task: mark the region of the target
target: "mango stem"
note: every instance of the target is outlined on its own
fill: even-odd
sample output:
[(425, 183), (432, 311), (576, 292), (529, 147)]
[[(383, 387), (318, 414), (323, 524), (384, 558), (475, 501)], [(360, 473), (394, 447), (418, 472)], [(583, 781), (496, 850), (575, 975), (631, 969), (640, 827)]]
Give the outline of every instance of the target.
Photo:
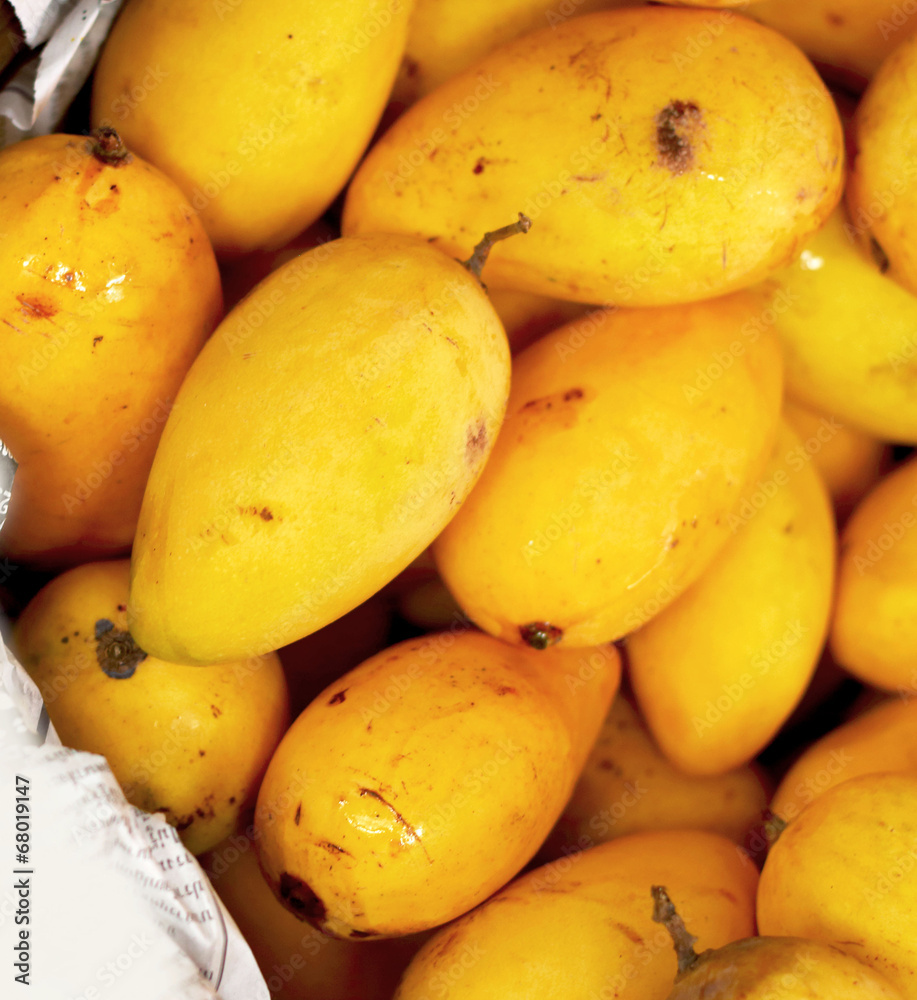
[(476, 246), (470, 258), (461, 264), (468, 270), (480, 281), (483, 267), (493, 246), (497, 243), (519, 233), (527, 233), (531, 226), (531, 220), (520, 211), (518, 221), (491, 232), (487, 232), (482, 239)]
[(681, 977), (697, 963), (700, 957), (694, 949), (697, 938), (688, 932), (683, 920), (678, 914), (665, 888), (661, 886), (653, 886), (651, 891), (654, 902), (653, 921), (664, 925), (672, 938), (675, 947), (678, 965), (678, 976)]
[(107, 619), (98, 619), (95, 624), (96, 652), (99, 666), (108, 677), (115, 679), (127, 679), (133, 675), (138, 665), (149, 655), (138, 646), (129, 632), (116, 629), (113, 622)]
[(116, 167), (129, 162), (133, 158), (115, 128), (104, 126), (90, 132), (91, 145), (90, 149), (94, 156), (106, 165)]

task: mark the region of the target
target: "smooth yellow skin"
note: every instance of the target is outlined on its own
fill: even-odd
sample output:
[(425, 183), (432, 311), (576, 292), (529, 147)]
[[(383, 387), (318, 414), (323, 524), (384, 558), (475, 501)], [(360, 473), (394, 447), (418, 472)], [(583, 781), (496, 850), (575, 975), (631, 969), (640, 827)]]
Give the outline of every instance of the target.
[(621, 694), (615, 700), (561, 818), (548, 841), (543, 856), (552, 858), (629, 834), (652, 830), (700, 829), (718, 833), (742, 845), (751, 826), (760, 821), (769, 799), (761, 774), (748, 765), (719, 776), (701, 777), (681, 773), (662, 753), (632, 702)]
[(848, 514), (879, 479), (890, 457), (888, 445), (875, 437), (839, 421), (837, 417), (812, 409), (791, 399), (784, 399), (783, 416), (799, 438), (805, 452), (811, 459), (827, 488), (839, 516)]
[(848, 521), (842, 534), (837, 597), (831, 632), (831, 647), (836, 658), (844, 667), (869, 684), (888, 690), (912, 692), (917, 678), (917, 461), (911, 459), (884, 478), (862, 502)]
[(381, 941), (342, 941), (331, 938), (293, 916), (278, 902), (259, 869), (253, 842), (237, 835), (220, 844), (210, 853), (199, 859), (213, 886), (231, 914), (251, 949), (273, 997), (282, 1000), (390, 1000), (401, 973), (424, 940), (419, 936)]
[(260, 790), (255, 817), (261, 867), (275, 891), (293, 912), (336, 937), (395, 936), (435, 927), (470, 910), (511, 879), (533, 855), (561, 813), (618, 686), (621, 666), (617, 649), (535, 651), (515, 648), (467, 628), (405, 641), (373, 657), (329, 687), (296, 720), (273, 757)]
[(485, 473), (457, 517), (434, 543), (433, 551), (443, 579), (469, 617), (488, 632), (515, 644), (524, 641), (519, 629), (542, 621), (560, 630), (563, 645), (594, 645), (621, 637), (643, 624), (696, 580), (731, 535), (726, 519), (746, 486), (760, 474), (772, 449), (780, 405), (781, 367), (776, 342), (760, 319), (760, 300), (740, 292), (716, 301), (648, 310), (597, 311), (540, 339), (514, 359), (512, 390), (505, 423)]
[(396, 1000), (418, 1000), (433, 996), (448, 1000), (548, 1000), (578, 1000), (589, 997), (615, 997), (624, 1000), (665, 1000), (676, 974), (676, 959), (667, 930), (652, 921), (651, 885), (664, 883), (679, 901), (679, 909), (698, 939), (698, 948), (716, 947), (750, 935), (754, 929), (753, 913), (758, 871), (730, 840), (701, 831), (661, 831), (624, 837), (538, 868), (510, 884), (480, 908), (444, 928), (424, 946), (408, 968), (395, 996)]
[(178, 182), (199, 215), (219, 255), (280, 246), (317, 219), (341, 189), (371, 139), (404, 50), (411, 0), (297, 0), (267, 5), (226, 0), (134, 0), (120, 15), (95, 70), (92, 109), (93, 125), (114, 124), (130, 145)]
[(917, 218), (917, 65), (917, 36), (912, 35), (895, 48), (881, 66), (860, 101), (853, 122), (853, 144), (856, 152), (852, 159), (850, 176), (846, 189), (846, 200), (852, 218), (863, 217), (867, 224), (865, 238), (878, 244), (888, 261), (888, 275), (917, 295), (917, 244), (913, 236)]
[(131, 544), (147, 474), (170, 406), (186, 371), (220, 317), (221, 293), (215, 257), (202, 228), (176, 185), (137, 156), (112, 167), (93, 156), (89, 138), (56, 134), (20, 142), (0, 152), (0, 348), (4, 369), (4, 391), (0, 400), (0, 436), (19, 463), (8, 514), (0, 539), (0, 553), (17, 562), (52, 565), (77, 562), (124, 550)]
[(307, 635), (362, 603), (411, 562), (447, 524), (480, 474), (501, 422), (508, 393), (509, 353), (503, 329), (479, 282), (465, 268), (433, 248), (400, 236), (377, 235), (327, 242), (276, 270), (227, 316), (188, 373), (164, 433), (148, 483), (133, 552), (129, 617), (132, 634), (143, 649), (172, 661), (203, 664), (267, 652)]
[(712, 997), (722, 1000), (791, 1000), (904, 1000), (904, 995), (882, 976), (836, 947), (800, 937), (750, 937), (701, 956), (696, 964), (678, 979), (667, 1000), (708, 1000)]
[(749, 15), (776, 30), (795, 43), (830, 77), (839, 78), (847, 85), (861, 91), (887, 56), (915, 28), (914, 12), (898, 0), (806, 0), (805, 4), (790, 0), (757, 0), (748, 10)]
[(835, 577), (835, 525), (828, 494), (795, 435), (784, 424), (769, 465), (728, 520), (735, 534), (706, 572), (683, 596), (628, 640), (630, 675), (637, 700), (660, 747), (677, 766), (691, 774), (720, 774), (748, 762), (768, 743), (793, 711), (812, 677), (827, 634)]
[(496, 48), (521, 36), (549, 26), (556, 26), (571, 17), (613, 7), (638, 5), (636, 0), (569, 0), (568, 4), (554, 0), (416, 0), (410, 19), (405, 53), (391, 96), (392, 101), (401, 104), (410, 104), (461, 72), (466, 70)]
[(837, 417), (842, 422), (884, 440), (917, 444), (917, 298), (881, 272), (879, 265), (856, 241), (865, 219), (850, 218), (840, 206), (821, 231), (810, 238), (795, 261), (763, 284), (772, 298), (775, 327), (784, 345), (787, 393), (802, 403)]
[(917, 880), (913, 879), (917, 838), (917, 773), (902, 774), (867, 774), (843, 783), (816, 799), (785, 829), (769, 853), (762, 872), (757, 899), (758, 930), (760, 934), (796, 936), (832, 944), (883, 974), (907, 998), (917, 997)]
[(786, 821), (794, 820), (801, 810), (830, 788), (860, 775), (888, 771), (917, 771), (917, 701), (905, 698), (878, 705), (865, 714), (837, 727), (805, 749), (783, 778), (775, 794), (771, 807), (776, 814)]
[[(508, 242), (494, 251), (487, 278), (492, 284), (581, 302), (641, 306), (702, 300), (758, 281), (793, 257), (804, 239), (819, 226), (841, 196), (843, 154), (841, 128), (831, 97), (802, 53), (781, 36), (730, 11), (651, 7), (614, 10), (576, 17), (505, 45), (410, 108), (374, 145), (348, 189), (342, 225), (345, 233), (384, 231), (419, 234), (454, 256), (467, 257), (481, 229), (491, 229), (520, 210), (533, 220), (526, 239)], [(697, 41), (704, 31), (711, 39), (706, 48)]]
[(41, 692), (51, 720), (64, 745), (105, 756), (128, 801), (149, 812), (163, 812), (192, 853), (204, 852), (235, 830), (253, 803), (263, 772), (290, 721), (287, 687), (277, 655), (201, 668), (181, 666), (146, 657), (130, 677), (114, 678), (104, 672), (97, 657), (96, 622), (105, 618), (124, 631), (129, 567), (127, 559), (81, 565), (55, 578), (34, 597), (15, 625), (14, 640), (18, 656)]

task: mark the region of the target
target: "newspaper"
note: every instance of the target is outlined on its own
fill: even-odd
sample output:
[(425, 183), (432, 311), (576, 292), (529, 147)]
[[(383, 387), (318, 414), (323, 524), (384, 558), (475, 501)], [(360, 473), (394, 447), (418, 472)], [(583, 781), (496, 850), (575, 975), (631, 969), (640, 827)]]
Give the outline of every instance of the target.
[(200, 866), (160, 814), (150, 815), (128, 804), (104, 757), (63, 747), (49, 722), (38, 690), (4, 645), (0, 642), (0, 953), (6, 956), (0, 973), (0, 995), (13, 996), (16, 982), (29, 984), (28, 997), (44, 1000), (265, 1000), (270, 993), (246, 942)]
[(17, 71), (0, 93), (0, 148), (21, 139), (54, 131), (73, 99), (88, 77), (97, 55), (123, 0), (51, 0), (9, 0), (21, 26), (26, 46), (37, 50)]

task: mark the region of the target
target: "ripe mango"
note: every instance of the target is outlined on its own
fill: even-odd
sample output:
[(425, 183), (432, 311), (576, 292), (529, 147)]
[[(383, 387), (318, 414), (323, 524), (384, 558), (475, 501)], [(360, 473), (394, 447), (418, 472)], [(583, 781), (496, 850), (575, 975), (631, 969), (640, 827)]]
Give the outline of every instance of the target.
[(371, 138), (402, 56), (412, 0), (308, 0), (263, 4), (231, 0), (133, 0), (125, 6), (106, 42), (94, 75), (92, 123), (114, 125), (133, 148), (175, 180), (199, 215), (219, 255), (235, 255), (258, 249), (276, 249), (317, 219), (343, 186)]
[(727, 517), (745, 489), (761, 473), (772, 449), (780, 407), (781, 367), (776, 339), (762, 319), (759, 299), (742, 292), (706, 302), (639, 310), (597, 310), (546, 335), (515, 357), (508, 415), (485, 473), (460, 512), (433, 544), (439, 572), (464, 611), (481, 628), (508, 641), (596, 645), (631, 633), (670, 603), (698, 577), (731, 535)]
[(616, 649), (536, 651), (512, 646), (467, 628), (408, 640), (377, 654), (330, 686), (296, 720), (272, 758), (259, 793), (255, 822), (261, 867), (279, 898), (295, 913), (333, 936), (359, 938), (401, 935), (437, 926), (471, 909), (513, 877), (528, 862), (562, 811), (619, 684), (620, 660)]
[(602, 11), (574, 18), (507, 43), (412, 106), (374, 145), (349, 185), (342, 222), (344, 234), (379, 231), (414, 234), (430, 240), (449, 254), (466, 257), (479, 231), (490, 227), (493, 217), (522, 211), (534, 221), (530, 238), (498, 247), (487, 270), (494, 285), (583, 302), (640, 306), (703, 300), (757, 282), (792, 258), (802, 240), (820, 226), (840, 198), (843, 178), (842, 130), (835, 105), (816, 72), (800, 50), (774, 31), (727, 11), (717, 19), (707, 10), (655, 6)]
[(0, 152), (0, 351), (4, 366), (4, 390), (0, 397), (0, 436), (19, 463), (7, 519), (0, 535), (0, 552), (15, 561), (55, 566), (126, 552), (133, 538), (145, 483), (164, 424), (182, 378), (221, 315), (221, 292), (216, 260), (203, 228), (175, 184), (111, 136), (84, 137), (56, 134), (19, 142)]
[(227, 316), (188, 373), (164, 431), (145, 493), (133, 553), (129, 618), (132, 635), (145, 651), (173, 662), (205, 664), (267, 652), (309, 634), (360, 604), (393, 578), (423, 550), (453, 516), (481, 472), (501, 424), (508, 392), (509, 352), (504, 331), (477, 278), (457, 262), (418, 240), (399, 236), (377, 235), (331, 241), (294, 259), (269, 276)]

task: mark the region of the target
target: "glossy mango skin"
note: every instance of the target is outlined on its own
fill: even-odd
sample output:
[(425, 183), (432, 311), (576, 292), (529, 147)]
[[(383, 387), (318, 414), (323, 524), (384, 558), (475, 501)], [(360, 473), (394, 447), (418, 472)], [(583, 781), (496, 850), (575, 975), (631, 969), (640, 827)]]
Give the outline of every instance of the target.
[(118, 630), (125, 630), (129, 565), (127, 559), (81, 565), (55, 578), (36, 595), (15, 624), (14, 641), (19, 658), (40, 690), (50, 718), (64, 745), (105, 756), (129, 802), (149, 812), (162, 811), (192, 853), (204, 852), (234, 831), (251, 808), (264, 770), (290, 721), (287, 687), (277, 654), (203, 668), (182, 666), (146, 657), (129, 677), (114, 678), (103, 671), (97, 654), (96, 623), (105, 618)]
[(781, 369), (778, 346), (760, 316), (760, 301), (750, 294), (741, 293), (708, 302), (643, 310), (599, 310), (540, 339), (516, 357), (506, 420), (485, 473), (461, 511), (434, 543), (433, 550), (442, 577), (465, 612), (481, 629), (518, 644), (530, 623), (548, 623), (565, 645), (593, 645), (619, 638), (648, 621), (696, 579), (731, 535), (726, 519), (745, 487), (760, 474), (772, 449), (780, 405)]
[(677, 766), (692, 774), (719, 774), (748, 762), (770, 741), (799, 701), (813, 674), (827, 635), (835, 580), (835, 525), (828, 493), (794, 435), (784, 423), (769, 465), (728, 520), (735, 535), (698, 581), (672, 605), (628, 639), (630, 674), (638, 702), (660, 747)]
[(818, 66), (823, 67), (828, 78), (836, 78), (859, 91), (863, 89), (885, 59), (916, 27), (912, 12), (897, 0), (809, 0), (805, 3), (798, 3), (793, 0), (758, 0), (748, 9), (748, 15), (775, 29), (799, 46)]
[(831, 647), (838, 662), (865, 682), (884, 689), (913, 693), (917, 663), (917, 462), (912, 458), (881, 480), (855, 510), (842, 533), (837, 598), (831, 629)]
[(204, 664), (270, 651), (307, 635), (362, 603), (412, 561), (445, 526), (480, 474), (501, 422), (508, 392), (509, 356), (505, 334), (476, 277), (438, 251), (405, 237), (377, 235), (332, 241), (289, 262), (265, 280), (227, 316), (187, 376), (165, 430), (148, 483), (133, 551), (129, 617), (131, 631), (141, 648), (172, 661)]
[(219, 255), (230, 255), (280, 246), (317, 219), (341, 189), (371, 137), (403, 53), (411, 0), (309, 0), (261, 5), (229, 0), (136, 0), (123, 10), (105, 45), (95, 73), (92, 101), (93, 124), (113, 124), (133, 147), (177, 182), (199, 215)]
[[(487, 278), (496, 285), (582, 302), (642, 306), (702, 300), (757, 282), (792, 258), (804, 238), (821, 224), (840, 197), (843, 172), (842, 129), (831, 97), (802, 53), (778, 34), (732, 12), (654, 6), (606, 11), (573, 18), (505, 45), (413, 106), (374, 145), (349, 186), (342, 223), (344, 233), (383, 231), (417, 234), (459, 258), (467, 256), (480, 232), (521, 210), (533, 220), (528, 238), (495, 249)], [(706, 32), (711, 44), (701, 47), (697, 37)]]
[(275, 898), (259, 869), (253, 842), (237, 835), (219, 844), (210, 853), (199, 859), (213, 886), (231, 914), (252, 951), (274, 1000), (354, 1000), (390, 1000), (401, 973), (424, 940), (421, 935), (382, 941), (344, 941), (331, 938), (293, 916)]
[(917, 771), (917, 701), (906, 697), (877, 705), (867, 713), (837, 727), (806, 748), (785, 775), (775, 793), (771, 808), (781, 818), (788, 821), (795, 819), (803, 809), (830, 788), (860, 775), (888, 771)]
[(717, 947), (754, 933), (753, 910), (758, 871), (733, 843), (714, 834), (697, 831), (662, 831), (629, 835), (538, 868), (516, 880), (477, 909), (441, 930), (414, 958), (403, 978), (394, 1000), (416, 1000), (434, 996), (449, 1000), (487, 1000), (496, 996), (511, 1000), (577, 1000), (589, 997), (616, 997), (622, 1000), (666, 1000), (676, 973), (676, 956), (667, 931), (652, 921), (651, 885), (664, 884), (679, 901), (679, 910), (698, 939), (698, 948)]
[(0, 244), (0, 349), (4, 362), (4, 391), (0, 399), (0, 436), (19, 463), (8, 515), (0, 539), (0, 553), (14, 561), (55, 566), (126, 551), (133, 537), (145, 483), (164, 423), (183, 376), (220, 317), (221, 291), (215, 258), (202, 227), (175, 184), (137, 156), (110, 166), (94, 155), (90, 138), (58, 134), (22, 141), (0, 152), (0, 214), (4, 236)]
[(797, 936), (832, 944), (883, 974), (907, 998), (917, 997), (917, 884), (913, 876), (917, 838), (917, 773), (861, 775), (834, 787), (813, 801), (788, 825), (770, 851), (762, 871), (757, 900), (758, 929), (760, 934)]
[(532, 857), (561, 812), (619, 684), (620, 664), (617, 649), (532, 651), (513, 647), (467, 628), (405, 641), (370, 659), (326, 689), (298, 718), (272, 758), (259, 793), (255, 819), (260, 865), (276, 893), (293, 912), (334, 936), (358, 938), (401, 935), (434, 927), (465, 913), (507, 882)]
[(787, 394), (807, 405), (835, 416), (843, 422), (885, 440), (917, 444), (917, 392), (914, 388), (917, 363), (917, 298), (884, 273), (877, 262), (858, 242), (868, 217), (851, 217), (842, 206), (837, 209), (818, 233), (808, 239), (795, 261), (766, 281), (762, 289), (773, 297), (776, 330), (784, 346)]
[(784, 418), (799, 438), (805, 455), (809, 455), (831, 496), (838, 519), (845, 518), (877, 482), (890, 461), (890, 449), (885, 443), (874, 436), (842, 422), (835, 416), (823, 413), (790, 399), (785, 399), (783, 409)]
[(858, 104), (853, 123), (853, 142), (855, 149), (845, 195), (850, 214), (855, 218), (862, 214), (867, 221), (865, 239), (875, 243), (887, 260), (888, 274), (911, 292), (917, 295), (917, 249), (913, 236), (917, 215), (917, 98), (913, 87), (917, 71), (917, 36), (912, 34), (898, 45), (884, 61)]
[(670, 829), (704, 829), (742, 844), (752, 826), (760, 820), (770, 798), (761, 772), (748, 765), (715, 777), (691, 776), (677, 769), (660, 750), (630, 698), (618, 694), (561, 817), (540, 855), (548, 860), (632, 833)]
[(727, 944), (722, 948), (702, 955), (697, 963), (678, 979), (667, 1000), (703, 1000), (715, 996), (723, 1000), (772, 1000), (776, 996), (789, 1000), (904, 1000), (903, 994), (881, 975), (836, 947), (801, 938), (766, 936), (758, 936)]

